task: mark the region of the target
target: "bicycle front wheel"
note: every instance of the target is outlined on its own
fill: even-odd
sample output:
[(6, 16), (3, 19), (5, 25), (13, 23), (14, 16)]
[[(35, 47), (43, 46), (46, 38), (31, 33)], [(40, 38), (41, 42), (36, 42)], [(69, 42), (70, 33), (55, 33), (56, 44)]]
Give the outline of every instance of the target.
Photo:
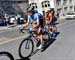
[(10, 53), (6, 52), (0, 52), (0, 60), (14, 60), (14, 58)]
[(32, 52), (33, 52), (34, 47), (34, 43), (33, 42), (31, 39), (25, 38), (27, 39), (24, 39), (21, 43), (19, 47), (19, 56), (22, 58), (30, 57)]

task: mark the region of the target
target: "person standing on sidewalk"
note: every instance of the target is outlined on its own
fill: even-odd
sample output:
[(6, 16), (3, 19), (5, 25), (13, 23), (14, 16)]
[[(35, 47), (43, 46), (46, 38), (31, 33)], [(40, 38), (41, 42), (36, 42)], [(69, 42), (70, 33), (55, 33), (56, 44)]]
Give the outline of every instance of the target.
[(9, 25), (9, 17), (6, 13), (4, 16), (4, 17), (6, 21), (6, 24)]
[(21, 15), (17, 13), (16, 15), (17, 25), (21, 24), (20, 23), (20, 21)]

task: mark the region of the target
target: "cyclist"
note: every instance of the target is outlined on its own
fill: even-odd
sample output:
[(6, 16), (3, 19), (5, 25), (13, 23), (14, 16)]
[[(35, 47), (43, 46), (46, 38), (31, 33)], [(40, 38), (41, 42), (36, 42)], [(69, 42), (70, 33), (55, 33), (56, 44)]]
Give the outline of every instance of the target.
[(54, 11), (52, 10), (48, 10), (46, 14), (46, 23), (50, 29), (50, 33), (53, 39), (55, 39), (55, 35), (54, 30), (55, 32), (54, 25)]
[(30, 28), (31, 33), (34, 29), (35, 30), (37, 31), (37, 35), (39, 36), (41, 44), (37, 47), (37, 49), (41, 49), (43, 46), (43, 40), (42, 33), (43, 23), (43, 19), (41, 13), (37, 12), (39, 11), (34, 12), (36, 11), (32, 8), (29, 8), (28, 11), (28, 18), (27, 23), (24, 24), (23, 27), (24, 28), (30, 24), (31, 27)]

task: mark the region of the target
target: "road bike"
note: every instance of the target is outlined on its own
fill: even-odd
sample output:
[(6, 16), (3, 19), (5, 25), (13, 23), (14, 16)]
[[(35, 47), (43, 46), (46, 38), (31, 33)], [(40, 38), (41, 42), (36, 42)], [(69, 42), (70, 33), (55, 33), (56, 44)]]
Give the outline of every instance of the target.
[[(35, 45), (38, 46), (40, 45), (40, 41), (39, 36), (34, 36), (34, 32), (36, 33), (36, 31), (35, 31), (30, 32), (29, 33), (29, 29), (26, 29), (24, 30), (28, 30), (28, 32), (30, 35), (22, 41), (19, 47), (19, 56), (22, 58), (30, 57), (31, 55), (34, 51), (34, 47)], [(44, 42), (48, 42), (46, 41), (50, 40), (50, 35), (48, 31), (44, 31), (43, 29), (42, 35), (43, 33), (43, 38)], [(35, 41), (36, 43), (37, 44), (34, 43)], [(23, 33), (23, 32), (22, 31), (22, 33)]]
[(8, 52), (0, 52), (0, 60), (14, 60), (14, 57)]

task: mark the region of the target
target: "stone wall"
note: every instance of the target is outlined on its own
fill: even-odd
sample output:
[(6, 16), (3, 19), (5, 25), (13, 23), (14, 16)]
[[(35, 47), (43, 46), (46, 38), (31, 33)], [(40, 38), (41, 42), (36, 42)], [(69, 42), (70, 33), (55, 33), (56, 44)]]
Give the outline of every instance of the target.
[(26, 13), (28, 5), (29, 5), (28, 2), (29, 1), (23, 0), (0, 0), (0, 15), (7, 13), (8, 14), (14, 14), (18, 13), (23, 14), (21, 13)]

